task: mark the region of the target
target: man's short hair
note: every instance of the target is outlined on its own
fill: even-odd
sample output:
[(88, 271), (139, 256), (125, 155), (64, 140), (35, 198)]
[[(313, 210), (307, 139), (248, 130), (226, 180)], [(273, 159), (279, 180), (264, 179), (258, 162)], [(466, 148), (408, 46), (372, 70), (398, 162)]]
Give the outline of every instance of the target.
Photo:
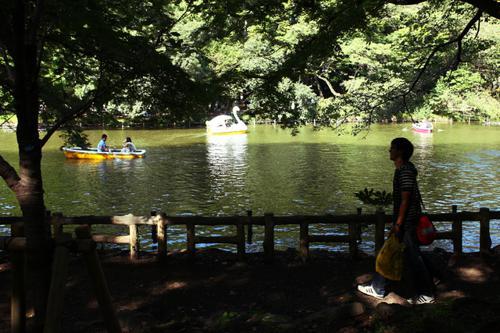
[(108, 137), (107, 136), (106, 134), (102, 134), (101, 138), (103, 139)]
[(413, 153), (414, 149), (413, 145), (408, 139), (401, 137), (400, 138), (396, 138), (392, 140), (391, 144), (397, 151), (401, 152), (401, 156), (405, 161), (409, 161)]

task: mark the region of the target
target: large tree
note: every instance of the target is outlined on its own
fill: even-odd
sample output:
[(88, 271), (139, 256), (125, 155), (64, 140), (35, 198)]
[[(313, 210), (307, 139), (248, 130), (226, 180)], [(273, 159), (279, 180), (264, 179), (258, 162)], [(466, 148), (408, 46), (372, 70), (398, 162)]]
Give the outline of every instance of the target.
[[(33, 327), (34, 331), (41, 331), (44, 318), (50, 272), (51, 250), (49, 226), (44, 222), (45, 210), (41, 163), (43, 146), (59, 128), (88, 112), (99, 112), (104, 104), (116, 96), (127, 94), (133, 97), (137, 86), (148, 86), (148, 98), (175, 112), (200, 109), (200, 105), (206, 103), (204, 98), (214, 89), (214, 85), (193, 82), (181, 68), (172, 63), (170, 54), (175, 46), (171, 33), (173, 26), (182, 18), (171, 11), (171, 1), (144, 2), (140, 1), (19, 1), (5, 1), (0, 8), (0, 53), (1, 57), (0, 76), (4, 110), (13, 112), (17, 118), (16, 132), (19, 152), (19, 166), (18, 171), (0, 156), (0, 175), (15, 195), (23, 215), (25, 235), (27, 239), (26, 263), (28, 272), (27, 276), (35, 312)], [(42, 118), (48, 128), (44, 136), (40, 138), (38, 126)]]

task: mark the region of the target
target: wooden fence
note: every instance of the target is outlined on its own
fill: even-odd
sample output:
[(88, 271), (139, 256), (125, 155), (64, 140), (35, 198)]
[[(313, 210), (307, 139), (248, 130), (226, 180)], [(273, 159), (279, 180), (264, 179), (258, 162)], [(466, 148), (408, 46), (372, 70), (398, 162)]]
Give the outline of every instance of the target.
[[(274, 257), (275, 243), (275, 227), (282, 225), (296, 225), (300, 227), (299, 238), (299, 253), (304, 258), (309, 257), (309, 247), (311, 243), (348, 243), (350, 254), (355, 258), (358, 252), (358, 242), (361, 232), (361, 226), (368, 225), (375, 225), (374, 237), (375, 251), (379, 250), (384, 243), (386, 225), (391, 223), (391, 216), (382, 213), (372, 214), (363, 214), (359, 208), (356, 214), (349, 215), (299, 216), (275, 216), (271, 213), (260, 216), (253, 216), (251, 210), (244, 216), (218, 217), (188, 216), (168, 216), (163, 213), (152, 212), (150, 216), (82, 216), (66, 217), (59, 213), (49, 214), (47, 220), (52, 225), (54, 238), (61, 234), (65, 225), (116, 225), (128, 227), (128, 235), (121, 236), (97, 234), (92, 235), (92, 239), (96, 242), (122, 244), (129, 244), (131, 258), (136, 259), (139, 253), (138, 226), (150, 226), (153, 243), (158, 243), (157, 254), (161, 259), (167, 255), (168, 231), (169, 227), (182, 225), (186, 227), (188, 253), (194, 255), (196, 251), (196, 244), (207, 243), (236, 244), (239, 257), (245, 256), (245, 240), (251, 244), (253, 236), (253, 226), (264, 226), (264, 237), (263, 246), (265, 258), (270, 261)], [(450, 213), (429, 214), (433, 222), (446, 222), (451, 223), (451, 231), (438, 231), (437, 239), (445, 239), (453, 241), (453, 249), (455, 253), (462, 253), (462, 221), (474, 221), (479, 222), (480, 237), (479, 242), (480, 252), (487, 252), (491, 248), (490, 219), (500, 219), (500, 211), (491, 211), (487, 208), (482, 208), (477, 212), (457, 212), (457, 206), (453, 205)], [(202, 236), (196, 235), (196, 226), (236, 226), (236, 234), (231, 236)], [(333, 225), (347, 225), (347, 233), (342, 235), (311, 234), (309, 227), (316, 224)], [(21, 217), (0, 217), (0, 225), (18, 225), (23, 222)], [(6, 242), (9, 237), (0, 237), (0, 245)]]
[[(142, 225), (150, 226), (153, 242), (158, 243), (158, 258), (166, 258), (169, 226), (182, 225), (186, 227), (188, 252), (194, 256), (197, 243), (227, 243), (236, 245), (239, 257), (245, 256), (245, 225), (247, 229), (247, 242), (251, 244), (253, 235), (253, 225), (264, 226), (264, 240), (263, 244), (265, 260), (271, 261), (274, 257), (275, 241), (275, 227), (281, 225), (298, 225), (300, 229), (299, 236), (300, 242), (299, 248), (302, 258), (307, 259), (309, 255), (309, 245), (314, 242), (329, 243), (347, 243), (352, 256), (356, 258), (362, 225), (374, 225), (374, 236), (375, 250), (378, 251), (383, 245), (386, 225), (391, 223), (391, 217), (383, 213), (371, 214), (363, 214), (359, 208), (357, 214), (347, 215), (303, 216), (275, 216), (269, 213), (262, 216), (253, 216), (250, 210), (245, 216), (223, 217), (170, 217), (161, 213), (152, 212), (150, 217), (128, 215), (124, 216), (86, 216), (66, 217), (61, 214), (47, 214), (45, 221), (51, 225), (54, 239), (54, 259), (44, 329), (45, 333), (57, 333), (61, 331), (61, 323), (65, 280), (67, 276), (70, 250), (82, 253), (108, 332), (121, 332), (121, 327), (113, 307), (109, 290), (95, 247), (96, 242), (123, 244), (129, 244), (131, 259), (137, 259), (139, 252), (138, 227)], [(11, 236), (0, 236), (0, 250), (9, 250), (13, 277), (11, 304), (11, 332), (16, 333), (24, 332), (26, 324), (26, 306), (24, 278), (24, 265), (22, 252), (26, 250), (26, 239), (23, 235), (23, 219), (18, 217), (0, 217), (0, 225), (11, 225)], [(500, 212), (482, 208), (477, 212), (458, 212), (456, 206), (452, 206), (452, 212), (429, 215), (433, 222), (451, 222), (451, 231), (438, 232), (438, 239), (452, 239), (454, 252), (458, 254), (462, 252), (462, 222), (467, 221), (479, 221), (480, 249), (481, 253), (487, 253), (491, 250), (490, 219), (500, 219)], [(217, 226), (215, 225), (236, 226), (236, 234), (232, 236), (196, 236), (196, 226)], [(338, 225), (347, 225), (347, 233), (342, 235), (311, 234), (308, 227), (315, 224)], [(91, 225), (116, 225), (128, 227), (128, 235), (123, 236), (91, 234)], [(76, 226), (75, 231), (76, 237), (62, 231), (65, 225)]]

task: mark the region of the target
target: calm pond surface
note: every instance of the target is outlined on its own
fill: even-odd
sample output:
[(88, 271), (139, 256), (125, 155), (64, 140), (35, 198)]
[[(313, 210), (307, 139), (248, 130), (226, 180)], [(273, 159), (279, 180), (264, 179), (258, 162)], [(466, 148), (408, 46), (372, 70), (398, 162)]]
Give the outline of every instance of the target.
[[(151, 210), (163, 211), (170, 215), (242, 215), (250, 208), (256, 216), (270, 211), (276, 215), (299, 214), (352, 213), (362, 205), (353, 194), (366, 187), (390, 191), (394, 166), (388, 158), (388, 147), (391, 139), (400, 136), (408, 137), (416, 147), (413, 160), (419, 170), (420, 187), (429, 212), (448, 212), (453, 204), (457, 204), (460, 210), (476, 210), (482, 207), (498, 210), (500, 206), (500, 127), (437, 124), (435, 134), (421, 134), (412, 132), (407, 125), (374, 125), (370, 132), (356, 136), (340, 135), (330, 130), (315, 131), (304, 127), (297, 136), (291, 136), (290, 131), (263, 125), (250, 128), (250, 133), (246, 135), (207, 137), (204, 129), (162, 130), (114, 130), (106, 131), (110, 145), (120, 146), (126, 136), (131, 136), (137, 147), (147, 149), (146, 159), (128, 161), (116, 160), (100, 161), (66, 160), (59, 148), (63, 144), (56, 134), (44, 149), (43, 167), (47, 207), (54, 212), (62, 212), (66, 215), (120, 215), (125, 214), (148, 215)], [(0, 152), (6, 159), (17, 166), (15, 134), (0, 132)], [(0, 188), (0, 215), (7, 216), (20, 214), (13, 196), (3, 184)], [(297, 247), (298, 233), (296, 228), (284, 226), (277, 231), (276, 238), (278, 248)], [(466, 251), (476, 250), (478, 242), (477, 223), (464, 223), (465, 236), (464, 247)], [(169, 233), (169, 242), (173, 248), (184, 247), (185, 229), (180, 227)], [(500, 244), (500, 222), (494, 221), (491, 228), (493, 245)], [(372, 246), (370, 230), (365, 230), (362, 248), (369, 250)], [(209, 234), (225, 234), (229, 228), (214, 227), (200, 231)], [(260, 249), (261, 230), (256, 226), (256, 243), (250, 246), (249, 251)], [(96, 144), (103, 131), (87, 131), (91, 143)], [(332, 233), (343, 232), (342, 228), (318, 226), (317, 231)], [(436, 245), (450, 249), (450, 242), (442, 241)], [(149, 246), (148, 237), (145, 230), (144, 245)], [(374, 208), (364, 207), (365, 211), (372, 212)]]

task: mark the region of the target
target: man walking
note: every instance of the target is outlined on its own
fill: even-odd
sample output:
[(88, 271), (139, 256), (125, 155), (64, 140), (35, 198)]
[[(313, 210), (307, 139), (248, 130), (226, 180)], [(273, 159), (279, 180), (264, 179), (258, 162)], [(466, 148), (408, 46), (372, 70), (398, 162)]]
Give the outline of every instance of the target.
[[(417, 224), (421, 210), (421, 200), (417, 182), (417, 171), (414, 165), (410, 161), (414, 148), (411, 142), (405, 138), (397, 138), (391, 141), (390, 154), (390, 159), (394, 162), (395, 168), (393, 183), (393, 226), (391, 232), (395, 234), (405, 245), (404, 256), (404, 263), (412, 277), (416, 294), (417, 295), (408, 301), (413, 304), (422, 304), (434, 302), (433, 292), (434, 288), (432, 277), (419, 248), (416, 231)], [(376, 272), (372, 283), (368, 285), (358, 285), (358, 290), (365, 294), (381, 299), (385, 296), (385, 291), (386, 279)]]

